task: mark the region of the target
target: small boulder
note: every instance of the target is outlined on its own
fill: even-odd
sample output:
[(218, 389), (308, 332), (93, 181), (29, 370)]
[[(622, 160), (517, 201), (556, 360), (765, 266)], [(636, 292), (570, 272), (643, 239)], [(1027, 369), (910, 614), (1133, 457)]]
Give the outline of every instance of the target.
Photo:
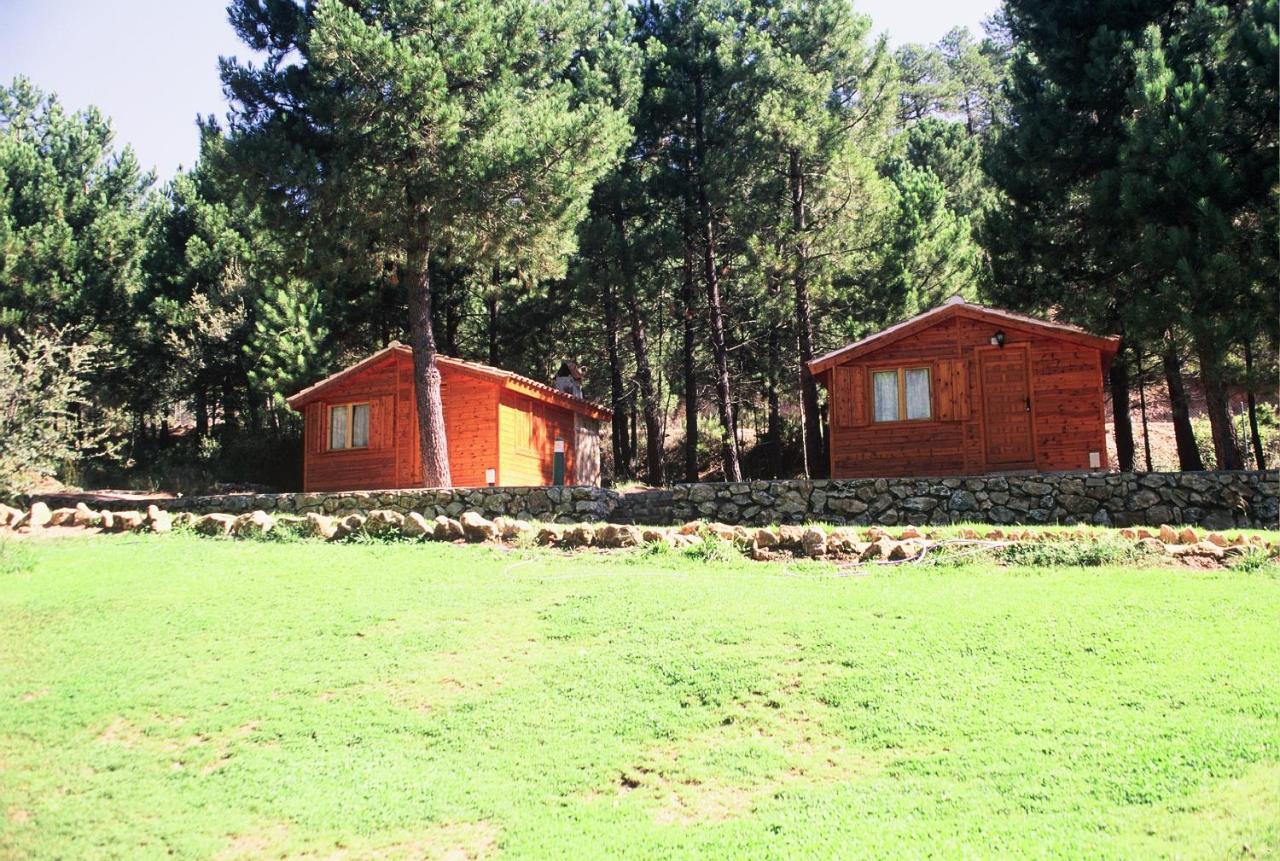
[(805, 529), (799, 526), (791, 525), (783, 525), (778, 528), (778, 533), (779, 545), (787, 549), (795, 550), (802, 549)]
[(107, 509), (103, 509), (98, 514), (99, 525), (104, 532), (109, 532), (114, 531), (115, 513)]
[(605, 548), (620, 548), (622, 546), (622, 536), (621, 529), (618, 525), (612, 524), (604, 524), (596, 531), (595, 538), (596, 545)]
[(752, 545), (757, 548), (768, 549), (777, 546), (779, 542), (778, 537), (772, 530), (761, 527), (752, 531), (750, 536)]
[(116, 532), (129, 532), (137, 530), (143, 526), (145, 518), (141, 512), (135, 511), (121, 511), (114, 512), (113, 525), (112, 530)]
[(71, 508), (61, 508), (51, 511), (48, 526), (66, 526), (71, 525), (75, 514), (75, 509)]
[(434, 520), (434, 526), (432, 534), (433, 539), (439, 541), (456, 541), (464, 538), (463, 528), (460, 522), (444, 515), (439, 515)]
[(561, 542), (565, 547), (589, 547), (595, 542), (595, 528), (589, 524), (574, 524), (565, 529)]
[(1179, 544), (1177, 531), (1171, 526), (1166, 524), (1160, 526), (1156, 536), (1163, 544)]
[(914, 557), (921, 551), (921, 545), (914, 541), (909, 540), (895, 543), (889, 549), (886, 558), (890, 561), (904, 561)]
[(5, 504), (0, 504), (0, 526), (14, 526), (18, 520), (24, 516), (21, 510)]
[(496, 540), (508, 542), (517, 542), (533, 532), (533, 527), (528, 521), (521, 519), (499, 517), (494, 520)]
[(888, 557), (889, 552), (896, 546), (897, 542), (881, 537), (869, 542), (859, 557), (861, 561), (869, 561)]
[(474, 511), (466, 511), (461, 514), (459, 520), (465, 539), (473, 543), (492, 541), (498, 533), (495, 524)]
[(908, 526), (899, 534), (899, 540), (903, 540), (918, 539), (924, 537), (918, 529), (913, 526)]
[(163, 534), (171, 532), (173, 527), (173, 517), (167, 512), (158, 509), (153, 512), (149, 510), (146, 520), (146, 524), (152, 533)]
[(434, 524), (418, 512), (411, 511), (404, 516), (401, 531), (404, 536), (412, 538), (428, 538), (432, 536), (434, 529)]
[(595, 538), (595, 544), (602, 547), (621, 548), (635, 547), (645, 543), (644, 530), (632, 525), (624, 525), (606, 524), (596, 529)]
[(684, 524), (678, 528), (677, 533), (683, 535), (697, 535), (701, 532), (703, 525), (700, 521), (691, 521)]
[(860, 543), (856, 531), (846, 527), (835, 528), (827, 537), (826, 544), (827, 553), (835, 555), (849, 555), (855, 552), (855, 547)]
[(172, 531), (173, 523), (173, 516), (169, 513), (152, 504), (148, 506), (145, 519), (145, 524), (153, 533), (162, 534), (167, 533)]
[(385, 509), (376, 509), (369, 512), (364, 525), (365, 531), (371, 535), (378, 536), (386, 536), (400, 533), (405, 521), (404, 516), (397, 512)]
[(706, 531), (710, 534), (723, 541), (732, 542), (738, 540), (739, 536), (738, 528), (725, 524), (717, 522), (713, 522), (706, 525)]
[(672, 536), (672, 546), (677, 549), (683, 549), (696, 546), (703, 543), (703, 539), (700, 535), (678, 532)]
[(82, 528), (89, 528), (98, 525), (102, 518), (94, 512), (84, 503), (81, 502), (75, 506), (71, 524), (74, 526)]
[(1185, 545), (1193, 545), (1199, 543), (1199, 538), (1195, 531), (1189, 527), (1185, 527), (1178, 534), (1178, 542)]
[(327, 541), (333, 538), (337, 528), (333, 518), (316, 512), (308, 512), (301, 526), (302, 533), (308, 537), (318, 538)]
[(535, 538), (535, 542), (541, 546), (555, 546), (559, 544), (563, 537), (563, 527), (549, 524), (540, 527)]
[(367, 518), (363, 514), (353, 513), (339, 519), (336, 523), (333, 535), (330, 540), (341, 541), (364, 530), (365, 523)]
[(1150, 536), (1139, 538), (1136, 543), (1138, 548), (1151, 553), (1164, 555), (1168, 553), (1168, 549), (1165, 544), (1155, 537)]
[(805, 555), (811, 557), (819, 557), (826, 554), (826, 535), (822, 530), (815, 527), (804, 528), (801, 538), (801, 548)]
[(1216, 532), (1211, 532), (1206, 536), (1205, 541), (1213, 544), (1219, 547), (1228, 547), (1228, 540), (1221, 534)]
[(17, 526), (25, 526), (32, 529), (39, 529), (49, 525), (52, 517), (52, 513), (46, 503), (40, 501), (32, 503), (27, 513), (22, 517)]
[(234, 522), (233, 531), (236, 536), (242, 538), (254, 538), (261, 537), (269, 533), (274, 529), (275, 523), (273, 518), (263, 510), (256, 510), (240, 515)]
[(654, 527), (647, 527), (641, 530), (641, 540), (643, 544), (664, 543), (669, 543), (670, 531)]

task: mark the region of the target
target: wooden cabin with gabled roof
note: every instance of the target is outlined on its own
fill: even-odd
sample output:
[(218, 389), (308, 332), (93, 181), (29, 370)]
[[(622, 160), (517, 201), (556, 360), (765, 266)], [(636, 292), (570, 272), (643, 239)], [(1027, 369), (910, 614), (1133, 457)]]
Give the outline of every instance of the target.
[(809, 362), (809, 369), (828, 392), (830, 475), (835, 478), (961, 475), (1024, 470), (1044, 471), (1105, 470), (1107, 465), (1103, 380), (1118, 349), (1119, 337), (1099, 337), (1076, 327), (1004, 310), (969, 304), (957, 296), (940, 306)]
[[(557, 446), (564, 448), (564, 484), (598, 485), (600, 481), (600, 427), (613, 413), (579, 396), (500, 368), (438, 355), (435, 360), (442, 378), (442, 401), (452, 482), (459, 487), (494, 485), (552, 485)], [(421, 487), (422, 475), (411, 349), (394, 341), (390, 346), (286, 399), (290, 407), (304, 414), (304, 491), (370, 490)]]

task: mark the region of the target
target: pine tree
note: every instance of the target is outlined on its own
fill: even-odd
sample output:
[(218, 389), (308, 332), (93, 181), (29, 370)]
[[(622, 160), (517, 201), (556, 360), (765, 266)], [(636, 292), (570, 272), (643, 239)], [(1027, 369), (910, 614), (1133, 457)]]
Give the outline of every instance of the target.
[(531, 261), (545, 273), (563, 265), (593, 184), (613, 162), (626, 134), (624, 117), (609, 103), (605, 75), (580, 53), (600, 29), (588, 2), (547, 4), (526, 0), (353, 3), (235, 0), (229, 13), (242, 40), (268, 57), (260, 67), (224, 60), (223, 81), (233, 99), (232, 143), (240, 164), (296, 219), (323, 223), (330, 239), (346, 238), (346, 250), (360, 259), (388, 260), (407, 295), (424, 483), (450, 485), (432, 314), (432, 265), (442, 256), (481, 271), (496, 262)]

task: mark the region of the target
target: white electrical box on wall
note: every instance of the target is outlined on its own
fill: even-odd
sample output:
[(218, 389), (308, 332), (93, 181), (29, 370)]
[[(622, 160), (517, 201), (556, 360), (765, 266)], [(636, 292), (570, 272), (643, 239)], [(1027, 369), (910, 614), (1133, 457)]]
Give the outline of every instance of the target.
[(1089, 454), (1089, 464), (1090, 468), (1097, 469), (1101, 467), (1101, 460), (1100, 453), (1096, 451), (1091, 451)]

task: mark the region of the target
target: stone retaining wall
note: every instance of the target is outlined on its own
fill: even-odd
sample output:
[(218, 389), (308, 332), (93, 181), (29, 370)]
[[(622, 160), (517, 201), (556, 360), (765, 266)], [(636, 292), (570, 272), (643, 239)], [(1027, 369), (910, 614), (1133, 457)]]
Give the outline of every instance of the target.
[[(414, 510), (430, 518), (441, 515), (456, 517), (464, 511), (474, 511), (489, 517), (504, 516), (548, 522), (592, 522), (606, 519), (616, 503), (616, 493), (594, 487), (486, 487), (436, 490), (429, 489), (265, 494), (233, 494), (171, 498), (126, 499), (90, 504), (91, 508), (116, 510), (145, 509), (149, 503), (171, 512), (212, 513), (240, 513), (260, 510), (274, 514), (305, 514), (311, 512), (333, 515), (364, 513), (377, 509), (389, 510), (404, 514)], [(76, 497), (61, 495), (37, 497), (53, 508), (76, 505)]]
[(732, 524), (798, 523), (812, 521), (859, 524), (917, 525), (972, 521), (1005, 524), (1086, 523), (1113, 526), (1184, 524), (1216, 529), (1235, 527), (1276, 528), (1280, 513), (1280, 471), (1122, 474), (1039, 474), (1028, 476), (983, 476), (963, 478), (776, 481), (678, 485), (673, 489), (672, 517), (677, 521), (701, 518)]
[[(850, 524), (919, 525), (967, 521), (1006, 524), (1088, 523), (1115, 526), (1182, 524), (1214, 529), (1236, 527), (1275, 528), (1280, 517), (1280, 472), (1220, 472), (1127, 474), (1051, 474), (921, 479), (788, 480), (690, 484), (622, 493), (591, 487), (511, 487), (286, 494), (234, 494), (171, 499), (115, 500), (91, 508), (139, 509), (151, 502), (171, 512), (243, 512), (348, 514), (378, 509), (455, 517), (467, 509), (491, 518), (500, 515), (526, 520), (566, 522), (603, 521), (652, 525), (675, 524), (697, 519), (747, 525), (819, 521)], [(75, 496), (40, 497), (53, 508), (76, 505)]]

